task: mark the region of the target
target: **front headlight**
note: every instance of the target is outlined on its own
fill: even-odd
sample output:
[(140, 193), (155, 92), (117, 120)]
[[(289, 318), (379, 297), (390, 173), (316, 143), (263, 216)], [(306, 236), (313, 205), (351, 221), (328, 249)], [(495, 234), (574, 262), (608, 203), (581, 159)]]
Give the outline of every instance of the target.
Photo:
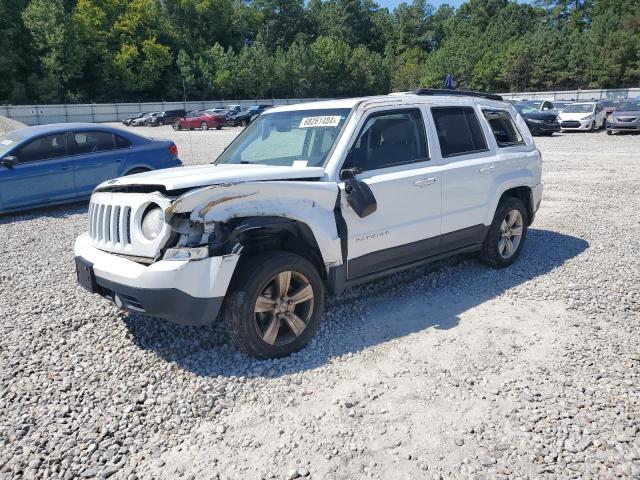
[(535, 124), (543, 124), (544, 122), (542, 120), (534, 119), (528, 119), (528, 122)]
[(152, 203), (147, 208), (142, 217), (141, 224), (141, 230), (145, 238), (149, 240), (153, 240), (159, 236), (164, 226), (164, 212), (161, 207), (156, 204)]
[(594, 116), (591, 114), (585, 117), (581, 118), (581, 121), (589, 120)]

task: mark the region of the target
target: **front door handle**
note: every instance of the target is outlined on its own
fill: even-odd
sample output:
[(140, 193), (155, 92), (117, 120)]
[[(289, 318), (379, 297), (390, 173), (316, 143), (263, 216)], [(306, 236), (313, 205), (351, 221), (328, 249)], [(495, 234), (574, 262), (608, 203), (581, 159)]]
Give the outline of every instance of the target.
[(432, 177), (424, 179), (418, 180), (414, 182), (414, 186), (419, 187), (425, 187), (434, 184), (436, 181), (436, 179)]
[(495, 166), (492, 165), (492, 166), (482, 168), (478, 171), (482, 174), (484, 174), (493, 173), (495, 170)]
[(66, 171), (70, 169), (70, 167), (68, 166), (64, 166), (60, 167), (60, 170), (62, 171)]

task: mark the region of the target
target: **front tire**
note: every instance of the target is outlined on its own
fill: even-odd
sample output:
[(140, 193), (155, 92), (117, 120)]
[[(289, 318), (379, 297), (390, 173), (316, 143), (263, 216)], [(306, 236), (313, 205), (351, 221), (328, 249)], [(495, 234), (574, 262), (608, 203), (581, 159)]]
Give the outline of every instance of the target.
[(503, 268), (512, 264), (519, 256), (526, 240), (528, 219), (527, 211), (521, 200), (512, 197), (508, 197), (499, 204), (480, 252), (480, 258), (486, 263), (496, 268)]
[(231, 342), (244, 352), (258, 358), (275, 358), (287, 356), (303, 348), (315, 333), (323, 313), (324, 301), (324, 287), (318, 271), (310, 262), (301, 256), (286, 252), (270, 251), (245, 259), (239, 267), (238, 276), (234, 279), (230, 294), (225, 303), (223, 318)]
[(202, 131), (208, 130), (208, 126), (206, 122), (202, 122), (200, 125), (200, 130), (204, 130)]

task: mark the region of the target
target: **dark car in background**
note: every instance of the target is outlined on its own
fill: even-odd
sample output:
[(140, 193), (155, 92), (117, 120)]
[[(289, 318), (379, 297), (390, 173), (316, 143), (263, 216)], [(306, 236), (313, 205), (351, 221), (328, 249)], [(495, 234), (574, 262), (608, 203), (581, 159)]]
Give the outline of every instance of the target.
[(231, 126), (245, 126), (249, 124), (249, 123), (266, 109), (271, 107), (271, 105), (256, 105), (249, 108), (243, 111), (239, 112), (233, 114), (227, 118), (227, 124)]
[(607, 134), (610, 135), (617, 132), (640, 132), (640, 100), (627, 100), (621, 102), (613, 113), (607, 118), (606, 125)]
[(164, 111), (150, 119), (148, 126), (157, 126), (170, 125), (186, 115), (185, 109), (176, 109), (174, 110)]
[(514, 105), (514, 106), (523, 117), (532, 135), (543, 135), (550, 136), (554, 133), (560, 131), (560, 124), (557, 119), (557, 113), (555, 110), (541, 111), (531, 107), (528, 102), (522, 102)]
[(531, 108), (535, 110), (542, 111), (554, 110), (554, 105), (551, 101), (545, 100), (528, 100), (530, 101), (526, 101), (522, 102), (525, 103)]
[(227, 120), (224, 114), (214, 114), (207, 111), (194, 111), (187, 114), (173, 124), (174, 130), (190, 130), (195, 129), (206, 130), (213, 128), (219, 130), (226, 125)]
[(0, 137), (0, 212), (4, 212), (71, 202), (89, 197), (96, 186), (103, 181), (122, 176), (181, 165), (176, 145), (172, 141), (149, 139), (117, 128), (88, 123), (68, 123), (27, 127), (13, 131)]

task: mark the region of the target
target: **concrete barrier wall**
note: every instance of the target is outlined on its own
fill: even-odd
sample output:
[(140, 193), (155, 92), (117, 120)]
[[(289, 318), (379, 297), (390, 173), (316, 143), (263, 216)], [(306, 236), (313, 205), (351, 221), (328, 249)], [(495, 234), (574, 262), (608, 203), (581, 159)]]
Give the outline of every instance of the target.
[(629, 88), (625, 89), (610, 89), (588, 90), (549, 91), (545, 92), (538, 92), (500, 93), (506, 99), (534, 99), (557, 100), (571, 100), (580, 101), (607, 99), (620, 99), (640, 97), (640, 88)]
[[(259, 104), (283, 105), (322, 100), (314, 98), (302, 99), (274, 99), (252, 100), (168, 102), (144, 103), (84, 104), (40, 105), (0, 106), (0, 115), (17, 120), (28, 125), (32, 125), (67, 122), (110, 122), (119, 121), (141, 112), (170, 110), (183, 108), (188, 111), (193, 110), (199, 110), (236, 104), (246, 107)], [(640, 97), (640, 88), (622, 89), (584, 90), (508, 93), (500, 94), (506, 99), (537, 99), (560, 100), (584, 100), (612, 98), (617, 99)]]
[(142, 112), (163, 111), (183, 108), (188, 111), (195, 110), (200, 110), (231, 105), (240, 105), (244, 108), (259, 104), (282, 105), (322, 100), (314, 98), (307, 98), (303, 99), (277, 99), (255, 100), (179, 102), (92, 104), (36, 105), (0, 106), (0, 116), (5, 116), (29, 125), (33, 125), (68, 122), (109, 122), (120, 121), (126, 118)]

